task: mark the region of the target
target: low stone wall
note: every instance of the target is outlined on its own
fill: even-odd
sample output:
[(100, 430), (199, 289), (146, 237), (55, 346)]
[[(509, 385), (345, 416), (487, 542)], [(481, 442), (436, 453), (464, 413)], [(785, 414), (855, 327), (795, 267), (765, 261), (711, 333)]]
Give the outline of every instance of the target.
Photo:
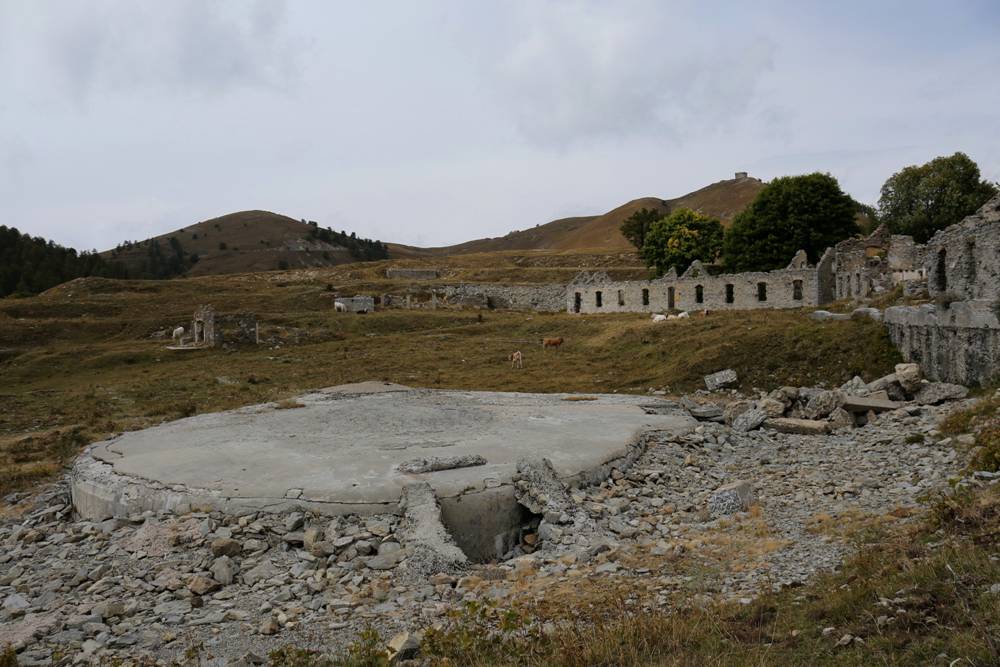
[(884, 318), (890, 338), (907, 361), (919, 363), (925, 375), (932, 380), (957, 383), (968, 386), (985, 384), (1000, 377), (1000, 320), (997, 303), (984, 301), (954, 302), (947, 308), (927, 304), (918, 307), (896, 306), (885, 310)]
[(609, 281), (601, 280), (576, 282), (567, 288), (565, 309), (569, 312), (590, 313), (657, 312), (672, 310), (692, 311), (705, 309), (714, 310), (733, 310), (795, 308), (820, 305), (818, 272), (813, 268), (804, 268), (712, 276), (705, 273), (698, 276), (667, 277), (646, 281)]
[(385, 273), (387, 278), (394, 279), (429, 280), (433, 280), (439, 278), (439, 273), (437, 269), (421, 268), (410, 268), (392, 267), (387, 269)]
[(423, 291), (413, 291), (403, 294), (387, 294), (382, 296), (382, 305), (387, 308), (422, 309), (451, 308), (528, 310), (539, 312), (561, 312), (565, 306), (566, 286), (558, 284), (522, 285), (509, 285), (465, 283), (464, 284), (436, 286)]

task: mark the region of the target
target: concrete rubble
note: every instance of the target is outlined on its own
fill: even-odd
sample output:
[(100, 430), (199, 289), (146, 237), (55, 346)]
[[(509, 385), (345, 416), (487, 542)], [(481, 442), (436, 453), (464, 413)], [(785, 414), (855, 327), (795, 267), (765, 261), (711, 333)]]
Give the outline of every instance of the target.
[[(952, 440), (939, 433), (937, 424), (951, 409), (970, 405), (966, 399), (938, 405), (904, 404), (857, 425), (834, 426), (838, 409), (822, 420), (769, 416), (758, 429), (743, 432), (718, 421), (702, 421), (692, 431), (647, 433), (634, 455), (591, 483), (572, 485), (554, 475), (551, 463), (541, 458), (519, 459), (513, 485), (527, 525), (503, 560), (477, 564), (464, 555), (441, 520), (441, 507), (427, 483), (406, 486), (398, 514), (324, 516), (312, 511), (147, 511), (105, 520), (76, 519), (65, 481), (29, 496), (9, 498), (19, 509), (0, 521), (0, 642), (14, 645), (21, 665), (53, 665), (60, 654), (98, 663), (143, 657), (166, 664), (196, 647), (227, 665), (289, 644), (334, 654), (356, 639), (361, 629), (374, 626), (400, 661), (418, 652), (420, 632), (469, 600), (510, 601), (554, 585), (593, 580), (617, 581), (649, 591), (651, 604), (667, 607), (691, 599), (690, 579), (674, 560), (688, 557), (710, 564), (698, 585), (705, 599), (739, 600), (767, 588), (794, 585), (837, 565), (852, 547), (815, 529), (818, 517), (849, 517), (856, 513), (879, 515), (919, 505), (919, 498), (948, 486), (998, 483), (994, 475), (961, 476), (963, 461)], [(797, 415), (819, 394), (813, 389), (782, 387), (745, 403), (741, 416), (765, 400)], [(718, 545), (760, 534), (772, 550), (759, 559), (717, 551)], [(773, 428), (776, 420), (798, 425), (799, 430)]]

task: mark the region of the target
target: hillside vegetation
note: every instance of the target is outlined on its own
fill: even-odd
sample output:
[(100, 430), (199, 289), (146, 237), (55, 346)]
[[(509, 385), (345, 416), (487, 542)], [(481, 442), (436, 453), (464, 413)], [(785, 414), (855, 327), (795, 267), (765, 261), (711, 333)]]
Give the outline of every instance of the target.
[(387, 257), (387, 251), (380, 242), (322, 228), (316, 224), (265, 211), (243, 211), (200, 222), (147, 240), (126, 242), (101, 254), (107, 259), (122, 263), (132, 276), (150, 278), (168, 277), (184, 274), (192, 276), (330, 266), (362, 260), (381, 259)]

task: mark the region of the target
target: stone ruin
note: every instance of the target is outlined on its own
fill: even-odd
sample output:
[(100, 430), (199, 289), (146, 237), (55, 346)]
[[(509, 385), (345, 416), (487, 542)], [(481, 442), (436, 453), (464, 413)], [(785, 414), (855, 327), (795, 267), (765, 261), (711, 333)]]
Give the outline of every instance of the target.
[(928, 292), (937, 303), (918, 306), (900, 306), (888, 308), (883, 315), (891, 338), (906, 360), (918, 363), (930, 379), (969, 385), (984, 384), (1000, 378), (1000, 194), (964, 220), (939, 232), (927, 244), (923, 268), (927, 277)]
[(833, 270), (835, 277), (834, 299), (862, 299), (886, 293), (901, 283), (908, 292), (921, 288), (926, 278), (926, 272), (923, 266), (925, 247), (918, 244), (909, 236), (891, 234), (886, 226), (882, 225), (867, 238), (853, 238), (838, 243), (834, 250)]
[(189, 331), (190, 337), (185, 336), (180, 347), (175, 349), (197, 349), (239, 344), (259, 344), (259, 324), (256, 316), (249, 313), (239, 313), (219, 316), (211, 305), (202, 305), (194, 312)]
[(769, 308), (796, 308), (819, 305), (824, 292), (823, 279), (829, 279), (829, 272), (822, 269), (831, 263), (830, 250), (825, 254), (818, 267), (809, 266), (805, 252), (799, 251), (786, 268), (777, 271), (714, 275), (697, 259), (680, 277), (672, 270), (659, 279), (640, 281), (611, 281), (606, 274), (581, 273), (566, 289), (566, 310), (573, 313), (600, 313), (712, 310), (743, 310)]
[(437, 279), (440, 275), (438, 270), (433, 268), (415, 268), (391, 267), (385, 270), (386, 277), (390, 279), (429, 280)]
[(373, 297), (362, 295), (356, 295), (352, 297), (338, 296), (334, 296), (334, 304), (342, 304), (344, 312), (355, 313), (367, 313), (375, 311), (375, 301)]

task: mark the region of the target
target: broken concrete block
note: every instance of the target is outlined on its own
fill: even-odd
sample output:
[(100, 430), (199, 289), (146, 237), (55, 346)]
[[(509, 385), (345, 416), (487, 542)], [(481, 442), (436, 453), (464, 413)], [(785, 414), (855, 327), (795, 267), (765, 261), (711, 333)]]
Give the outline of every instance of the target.
[(881, 398), (848, 396), (844, 400), (842, 407), (849, 412), (856, 413), (880, 412), (892, 410), (899, 408), (901, 404), (895, 401)]
[(702, 421), (722, 421), (723, 409), (717, 405), (713, 404), (703, 404), (699, 405), (693, 405), (688, 408), (688, 412), (696, 419)]
[(805, 435), (822, 435), (829, 432), (831, 425), (829, 422), (813, 420), (789, 418), (772, 418), (766, 420), (763, 424), (764, 428), (771, 429), (781, 433)]
[(716, 490), (709, 499), (709, 513), (715, 517), (729, 515), (739, 512), (748, 510), (755, 500), (755, 496), (752, 486), (749, 482), (741, 480), (723, 486)]
[(964, 399), (968, 394), (968, 389), (962, 385), (940, 382), (929, 382), (922, 385), (916, 392), (913, 399), (920, 405), (934, 405), (948, 401)]
[(704, 379), (705, 384), (708, 391), (716, 391), (721, 389), (735, 386), (738, 382), (738, 375), (733, 369), (727, 369), (705, 376)]

